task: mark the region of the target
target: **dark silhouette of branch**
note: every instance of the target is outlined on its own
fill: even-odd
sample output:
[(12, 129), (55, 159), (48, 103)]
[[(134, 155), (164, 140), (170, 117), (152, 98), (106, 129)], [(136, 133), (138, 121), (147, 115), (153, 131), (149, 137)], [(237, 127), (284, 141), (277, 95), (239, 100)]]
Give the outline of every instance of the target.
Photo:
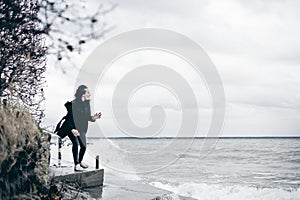
[[(5, 98), (8, 103), (17, 102), (21, 103), (30, 110), (37, 122), (40, 123), (43, 117), (43, 110), (40, 103), (44, 101), (44, 93), (43, 88), (45, 85), (44, 73), (46, 69), (46, 56), (55, 56), (59, 64), (64, 59), (70, 61), (71, 54), (76, 52), (80, 53), (83, 45), (92, 40), (98, 39), (102, 37), (113, 28), (106, 25), (103, 20), (103, 16), (114, 9), (116, 5), (112, 5), (105, 7), (102, 3), (95, 12), (90, 14), (89, 10), (78, 3), (70, 3), (64, 0), (57, 0), (53, 1), (47, 0), (0, 0), (0, 7), (0, 97), (1, 103)], [(68, 71), (67, 67), (60, 66), (63, 72)]]

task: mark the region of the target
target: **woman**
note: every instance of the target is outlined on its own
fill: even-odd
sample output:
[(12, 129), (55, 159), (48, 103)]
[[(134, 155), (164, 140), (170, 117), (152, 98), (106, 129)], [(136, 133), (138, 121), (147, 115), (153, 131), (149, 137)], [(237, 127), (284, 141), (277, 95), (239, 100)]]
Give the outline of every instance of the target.
[[(73, 146), (72, 145), (72, 150), (75, 167), (74, 168), (75, 171), (81, 171), (87, 168), (89, 166), (82, 162), (86, 149), (86, 135), (88, 128), (88, 121), (94, 122), (101, 117), (101, 113), (97, 113), (91, 116), (90, 104), (90, 99), (91, 95), (86, 85), (80, 85), (77, 90), (75, 94), (75, 100), (66, 103), (65, 106), (67, 108), (68, 112), (66, 119), (66, 121), (68, 124), (70, 132), (69, 131), (68, 136), (72, 142)], [(80, 144), (80, 150), (78, 154), (78, 147)]]

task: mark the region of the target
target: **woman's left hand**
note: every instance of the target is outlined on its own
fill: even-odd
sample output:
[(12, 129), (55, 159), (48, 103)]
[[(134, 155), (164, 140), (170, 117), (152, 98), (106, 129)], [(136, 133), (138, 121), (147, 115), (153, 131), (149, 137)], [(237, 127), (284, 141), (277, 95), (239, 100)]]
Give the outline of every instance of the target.
[(102, 114), (101, 113), (101, 112), (94, 114), (92, 118), (93, 120), (100, 119)]

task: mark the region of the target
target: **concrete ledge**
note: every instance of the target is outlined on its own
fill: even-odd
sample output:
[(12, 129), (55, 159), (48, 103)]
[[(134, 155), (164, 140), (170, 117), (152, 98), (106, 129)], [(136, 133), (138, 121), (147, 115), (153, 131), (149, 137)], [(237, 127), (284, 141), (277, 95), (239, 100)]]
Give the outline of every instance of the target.
[(102, 169), (100, 170), (91, 171), (81, 172), (76, 173), (60, 176), (58, 176), (54, 177), (54, 181), (60, 181), (62, 182), (75, 184), (79, 186), (81, 188), (85, 188), (94, 187), (103, 186), (103, 180), (104, 170)]

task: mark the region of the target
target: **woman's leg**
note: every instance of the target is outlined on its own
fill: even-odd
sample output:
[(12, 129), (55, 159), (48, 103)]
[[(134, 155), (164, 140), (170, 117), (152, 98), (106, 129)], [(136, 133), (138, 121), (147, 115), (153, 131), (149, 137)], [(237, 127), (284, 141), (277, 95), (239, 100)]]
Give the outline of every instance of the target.
[(80, 145), (79, 158), (79, 162), (80, 164), (83, 159), (86, 149), (86, 138), (85, 133), (82, 133), (78, 139)]
[(69, 133), (68, 136), (70, 139), (72, 143), (72, 149), (74, 164), (76, 165), (80, 163), (79, 161), (78, 152), (78, 148), (79, 144), (78, 137), (75, 136), (71, 133)]

